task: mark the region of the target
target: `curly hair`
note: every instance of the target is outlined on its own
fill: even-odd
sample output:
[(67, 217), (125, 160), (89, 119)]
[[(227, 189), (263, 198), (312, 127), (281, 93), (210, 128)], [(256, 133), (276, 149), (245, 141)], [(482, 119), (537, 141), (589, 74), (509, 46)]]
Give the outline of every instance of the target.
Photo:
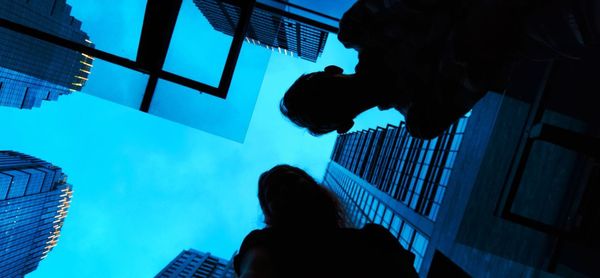
[(288, 165), (278, 165), (260, 175), (258, 186), (258, 197), (260, 205), (265, 217), (266, 224), (273, 227), (328, 227), (333, 228), (345, 226), (345, 215), (338, 199), (326, 188), (315, 181), (311, 176), (301, 169)]

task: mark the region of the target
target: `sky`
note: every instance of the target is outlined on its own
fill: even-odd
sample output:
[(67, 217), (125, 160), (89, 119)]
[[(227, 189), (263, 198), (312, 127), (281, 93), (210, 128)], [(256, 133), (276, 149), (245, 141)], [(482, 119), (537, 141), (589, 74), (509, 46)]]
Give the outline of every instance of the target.
[[(0, 106), (0, 118), (7, 119), (3, 125), (5, 135), (0, 141), (0, 149), (13, 150), (36, 156), (62, 168), (74, 190), (71, 206), (57, 246), (29, 277), (153, 277), (182, 250), (192, 248), (227, 258), (236, 250), (247, 233), (263, 226), (256, 194), (256, 185), (259, 174), (277, 164), (286, 163), (301, 167), (321, 181), (336, 137), (332, 134), (316, 138), (294, 126), (279, 114), (278, 103), (285, 89), (301, 74), (321, 69), (328, 64), (336, 64), (351, 73), (356, 62), (356, 52), (343, 48), (332, 34), (321, 57), (316, 64), (247, 44), (243, 47), (262, 52), (257, 58), (266, 64), (243, 144), (232, 140), (170, 121), (90, 95), (103, 93), (128, 94), (143, 84), (136, 74), (116, 74), (105, 79), (92, 73), (84, 92), (60, 97), (58, 101), (43, 103), (41, 108), (26, 111)], [(73, 14), (83, 21), (83, 30), (89, 34), (99, 49), (132, 58), (135, 54), (145, 0), (129, 0), (110, 6), (99, 0), (72, 0)], [(356, 121), (355, 130), (399, 122), (402, 118), (397, 112), (372, 110), (362, 115)], [(184, 65), (207, 62), (200, 59), (174, 55), (167, 63), (176, 70), (179, 61)], [(189, 34), (202, 37), (204, 30), (189, 30)], [(214, 70), (220, 73), (222, 66), (216, 65)], [(233, 114), (222, 117), (237, 117)]]

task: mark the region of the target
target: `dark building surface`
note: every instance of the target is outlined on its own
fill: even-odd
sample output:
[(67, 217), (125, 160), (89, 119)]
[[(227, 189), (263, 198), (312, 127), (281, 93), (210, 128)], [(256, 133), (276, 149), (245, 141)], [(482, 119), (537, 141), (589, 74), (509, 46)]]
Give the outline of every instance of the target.
[(561, 276), (596, 276), (600, 274), (594, 264), (600, 261), (598, 254), (600, 247), (597, 237), (600, 218), (597, 189), (600, 184), (598, 159), (600, 114), (594, 101), (594, 96), (600, 89), (596, 74), (600, 71), (600, 58), (597, 54), (578, 61), (556, 61), (552, 63), (528, 63), (521, 66), (505, 95), (490, 94), (474, 108), (454, 170), (463, 174), (451, 176), (448, 190), (432, 240), (434, 248), (428, 250), (427, 261), (439, 251), (474, 277), (493, 272), (503, 276), (529, 276), (552, 273)]
[(230, 278), (237, 277), (234, 271), (232, 262), (212, 255), (208, 253), (201, 252), (193, 249), (183, 251), (162, 270), (155, 277), (159, 278), (182, 277), (207, 278)]
[[(250, 23), (246, 33), (246, 41), (289, 55), (299, 57), (310, 61), (315, 62), (322, 53), (328, 36), (328, 32), (318, 28), (260, 8), (255, 8), (250, 19)], [(194, 2), (215, 30), (233, 36), (240, 14), (239, 1), (215, 0), (194, 0)], [(285, 3), (276, 4), (278, 9), (285, 9)]]
[[(81, 90), (90, 72), (93, 58), (85, 54), (63, 48), (4, 28), (0, 28), (0, 105), (28, 109), (41, 106), (42, 100), (56, 100), (61, 95)], [(81, 31), (81, 22), (70, 15), (71, 7), (63, 0), (0, 0), (0, 18), (5, 19), (67, 39), (86, 44), (91, 45), (87, 34)]]
[(403, 122), (399, 126), (389, 125), (385, 128), (378, 128), (341, 135), (337, 139), (329, 166), (324, 179), (324, 184), (329, 187), (341, 198), (349, 217), (350, 225), (356, 227), (362, 227), (365, 223), (374, 222), (388, 228), (406, 249), (414, 253), (416, 257), (414, 265), (418, 269), (421, 265), (446, 188), (468, 118), (463, 118), (440, 137), (432, 140), (416, 139), (410, 136)]
[(27, 155), (10, 151), (0, 151), (0, 277), (22, 277), (26, 274), (36, 269), (39, 262), (44, 259), (57, 243), (69, 206), (72, 194), (72, 186), (66, 183), (66, 176), (59, 168), (49, 163)]
[[(599, 261), (600, 242), (597, 238), (600, 225), (600, 207), (598, 203), (600, 180), (600, 140), (600, 112), (594, 99), (600, 90), (597, 75), (600, 70), (600, 54), (593, 53), (578, 61), (559, 61), (540, 63), (524, 63), (516, 70), (506, 93), (489, 93), (472, 110), (465, 127), (453, 127), (450, 132), (464, 130), (461, 140), (453, 141), (461, 147), (452, 155), (453, 147), (442, 152), (449, 152), (440, 165), (449, 170), (448, 175), (437, 176), (435, 159), (418, 148), (406, 148), (406, 142), (419, 140), (402, 138), (403, 128), (393, 126), (339, 136), (336, 143), (324, 182), (341, 197), (355, 226), (372, 221), (388, 227), (404, 246), (417, 255), (415, 264), (421, 276), (445, 275), (483, 277), (534, 277), (543, 276), (592, 277), (600, 275), (595, 264)], [(427, 163), (414, 162), (424, 155)], [(418, 170), (428, 164), (427, 171)], [(447, 134), (437, 139), (443, 141)]]

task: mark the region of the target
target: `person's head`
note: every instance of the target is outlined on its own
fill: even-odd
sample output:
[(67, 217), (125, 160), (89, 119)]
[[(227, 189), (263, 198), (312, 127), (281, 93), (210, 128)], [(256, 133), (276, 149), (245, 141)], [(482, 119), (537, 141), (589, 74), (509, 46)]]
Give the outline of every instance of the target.
[(296, 80), (287, 91), (280, 102), (280, 112), (298, 126), (307, 128), (312, 135), (320, 135), (335, 131), (339, 133), (346, 133), (354, 124), (353, 119), (357, 114), (345, 103), (346, 99), (349, 95), (349, 88), (348, 77), (343, 75), (343, 70), (336, 66), (327, 66), (324, 71), (311, 73), (303, 75)]
[(337, 198), (328, 190), (324, 187), (320, 185), (309, 175), (304, 171), (296, 167), (288, 165), (278, 165), (260, 175), (258, 186), (258, 194), (259, 202), (265, 218), (265, 222), (268, 226), (275, 227), (296, 227), (300, 228), (311, 227), (329, 228), (344, 227), (344, 214)]

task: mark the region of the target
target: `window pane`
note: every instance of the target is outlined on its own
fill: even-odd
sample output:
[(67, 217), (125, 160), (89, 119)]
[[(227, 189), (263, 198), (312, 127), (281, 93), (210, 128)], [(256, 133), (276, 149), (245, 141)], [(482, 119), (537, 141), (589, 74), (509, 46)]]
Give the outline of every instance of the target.
[(405, 223), (403, 226), (401, 233), (400, 240), (400, 241), (403, 246), (403, 247), (408, 249), (414, 232), (414, 229), (409, 225)]
[[(82, 92), (111, 101), (123, 105), (139, 110), (147, 83), (148, 77), (147, 75), (113, 64), (97, 59), (95, 59), (91, 73)], [(110, 83), (110, 90), (106, 90), (106, 83)]]
[(154, 97), (150, 107), (150, 113), (191, 127), (202, 130), (239, 142), (244, 141), (258, 95), (269, 60), (270, 52), (258, 47), (250, 45), (243, 45), (227, 99), (223, 99), (196, 91), (164, 80), (159, 80)]
[(379, 204), (378, 200), (374, 199), (373, 200), (371, 207), (370, 205), (369, 214), (368, 212), (370, 221), (374, 221), (375, 217), (375, 214), (377, 209), (377, 205)]
[(380, 203), (378, 207), (374, 222), (378, 224), (380, 224), (382, 223), (383, 211), (387, 208), (384, 205)]
[[(218, 86), (225, 63), (231, 44), (233, 31), (239, 17), (239, 8), (229, 4), (223, 3), (221, 8), (216, 1), (200, 1), (184, 0), (177, 20), (163, 69), (179, 75), (214, 86)], [(226, 14), (237, 15), (237, 17), (226, 17)], [(227, 22), (226, 18), (232, 20)]]
[(401, 218), (399, 216), (395, 215), (393, 218), (392, 223), (390, 229), (391, 233), (396, 237), (398, 237), (398, 233), (399, 233), (402, 222)]
[(65, 0), (47, 1), (28, 1), (2, 0), (3, 9), (0, 9), (0, 17), (64, 38), (87, 45), (92, 42), (98, 49), (131, 59), (135, 59), (145, 12), (146, 0), (123, 0), (109, 4), (103, 0), (69, 0), (67, 4)]
[(67, 0), (72, 6), (72, 14), (82, 22), (82, 29), (87, 32), (91, 40), (98, 49), (134, 60), (136, 56), (143, 23), (146, 4), (146, 0), (122, 0), (109, 4), (104, 0)]
[(383, 218), (383, 226), (387, 228), (389, 227), (391, 220), (393, 214), (391, 210), (387, 209)]
[(411, 251), (412, 251), (418, 254), (423, 255), (427, 246), (428, 241), (424, 236), (419, 233), (416, 233), (415, 236), (411, 249)]

